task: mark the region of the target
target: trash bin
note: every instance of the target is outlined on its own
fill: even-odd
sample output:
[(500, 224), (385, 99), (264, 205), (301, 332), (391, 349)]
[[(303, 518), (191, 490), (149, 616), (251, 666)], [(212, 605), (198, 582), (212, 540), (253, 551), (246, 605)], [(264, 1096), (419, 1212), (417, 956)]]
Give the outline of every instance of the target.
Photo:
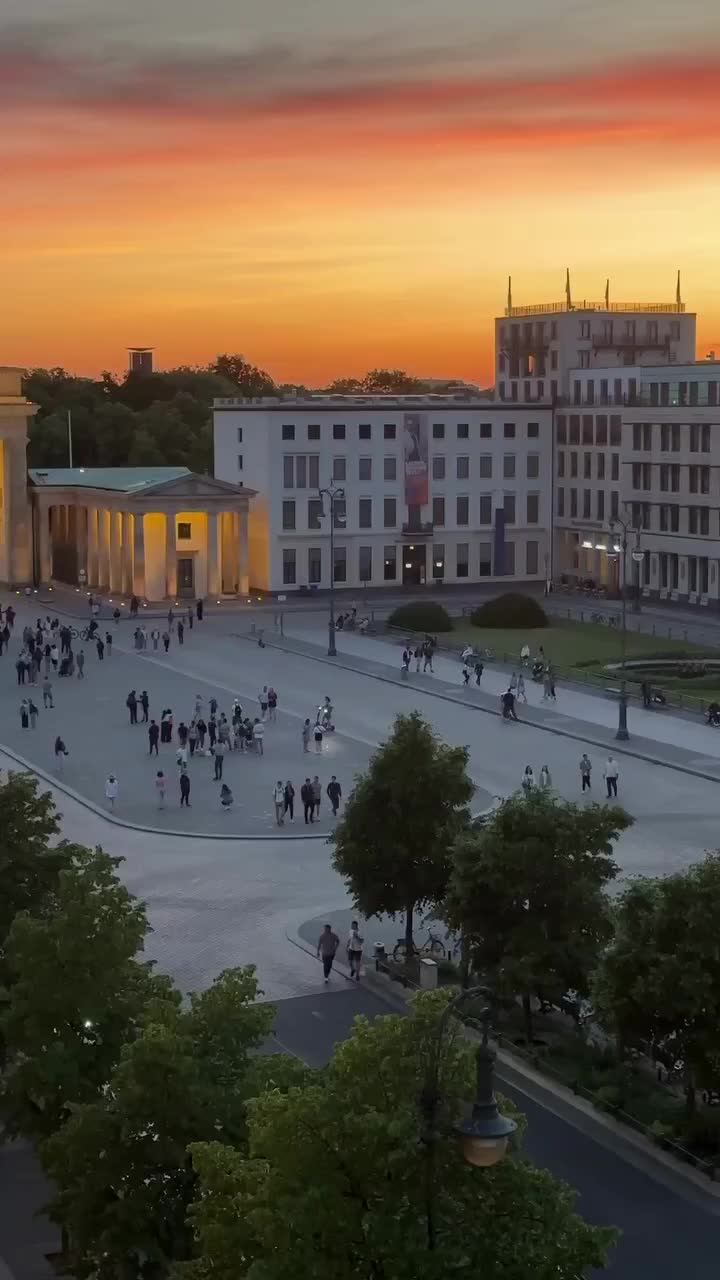
[(438, 967), (436, 962), (432, 959), (423, 957), (420, 961), (420, 988), (423, 990), (432, 990), (437, 988), (438, 984)]

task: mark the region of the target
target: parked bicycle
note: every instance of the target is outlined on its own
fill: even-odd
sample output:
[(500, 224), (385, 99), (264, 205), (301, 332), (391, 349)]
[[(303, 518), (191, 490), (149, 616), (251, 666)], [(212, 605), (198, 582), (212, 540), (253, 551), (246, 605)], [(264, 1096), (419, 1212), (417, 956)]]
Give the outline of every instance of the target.
[(410, 950), (404, 937), (399, 938), (393, 950), (393, 961), (400, 963), (404, 961), (409, 957), (427, 955), (437, 958), (444, 956), (446, 951), (445, 943), (441, 937), (428, 928), (427, 937), (420, 947), (414, 944)]

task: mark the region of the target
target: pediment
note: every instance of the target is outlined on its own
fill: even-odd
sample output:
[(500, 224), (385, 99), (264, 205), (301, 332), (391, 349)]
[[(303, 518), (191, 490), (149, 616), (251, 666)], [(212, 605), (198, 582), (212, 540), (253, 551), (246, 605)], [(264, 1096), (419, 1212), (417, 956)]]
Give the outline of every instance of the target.
[(145, 487), (136, 497), (159, 497), (181, 501), (187, 498), (195, 501), (205, 499), (227, 499), (232, 495), (238, 498), (253, 496), (254, 491), (213, 477), (194, 474), (189, 474)]

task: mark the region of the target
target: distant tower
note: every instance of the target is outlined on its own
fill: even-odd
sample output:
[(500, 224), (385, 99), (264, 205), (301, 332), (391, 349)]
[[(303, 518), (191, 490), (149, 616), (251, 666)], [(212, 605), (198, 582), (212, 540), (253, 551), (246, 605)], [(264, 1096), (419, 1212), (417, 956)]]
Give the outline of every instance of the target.
[(131, 373), (152, 374), (153, 370), (153, 349), (145, 347), (128, 348), (128, 371)]

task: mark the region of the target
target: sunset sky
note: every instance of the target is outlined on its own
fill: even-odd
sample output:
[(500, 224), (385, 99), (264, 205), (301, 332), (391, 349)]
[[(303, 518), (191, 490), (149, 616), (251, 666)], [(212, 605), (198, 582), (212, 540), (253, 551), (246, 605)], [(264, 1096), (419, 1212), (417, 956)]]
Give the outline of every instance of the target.
[(491, 321), (504, 305), (509, 273), (516, 303), (562, 299), (569, 264), (575, 298), (602, 298), (607, 275), (615, 301), (672, 301), (680, 267), (685, 302), (698, 313), (699, 356), (720, 345), (720, 5), (714, 0), (423, 0), (131, 0), (3, 0), (0, 11), (0, 364), (57, 365), (85, 373), (124, 368), (126, 345), (153, 345), (158, 367), (205, 362), (221, 351), (241, 351), (281, 381), (321, 382), (379, 365), (401, 366), (420, 375), (491, 380)]

